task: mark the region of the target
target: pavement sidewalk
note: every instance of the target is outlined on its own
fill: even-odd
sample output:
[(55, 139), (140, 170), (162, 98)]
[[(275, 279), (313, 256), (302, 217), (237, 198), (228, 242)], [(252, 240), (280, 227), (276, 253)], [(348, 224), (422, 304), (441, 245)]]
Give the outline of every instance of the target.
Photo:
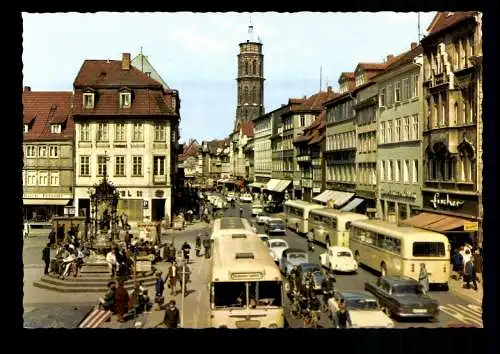
[(471, 300), (478, 304), (482, 304), (483, 296), (483, 289), (482, 276), (481, 279), (481, 283), (478, 283), (478, 289), (477, 291), (472, 288), (468, 289), (463, 287), (464, 283), (462, 280), (449, 279), (449, 290), (464, 298)]

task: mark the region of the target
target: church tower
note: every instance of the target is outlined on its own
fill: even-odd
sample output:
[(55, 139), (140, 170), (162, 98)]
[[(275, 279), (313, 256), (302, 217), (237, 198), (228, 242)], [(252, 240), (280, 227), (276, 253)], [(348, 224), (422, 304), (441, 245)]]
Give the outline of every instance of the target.
[(253, 26), (249, 25), (249, 39), (245, 42), (239, 44), (240, 52), (237, 57), (238, 61), (237, 94), (237, 101), (236, 116), (234, 129), (235, 131), (239, 123), (250, 121), (254, 118), (264, 114), (264, 57), (262, 53), (262, 44), (259, 38), (257, 42), (253, 40)]

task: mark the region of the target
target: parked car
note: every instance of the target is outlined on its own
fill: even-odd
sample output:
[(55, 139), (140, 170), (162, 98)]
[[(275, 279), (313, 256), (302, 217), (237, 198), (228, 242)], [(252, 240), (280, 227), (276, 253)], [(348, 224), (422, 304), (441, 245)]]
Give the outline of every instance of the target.
[(413, 317), (436, 318), (439, 313), (439, 302), (436, 300), (422, 293), (421, 287), (417, 281), (408, 277), (386, 276), (388, 277), (381, 276), (376, 282), (365, 282), (365, 289), (371, 293), (377, 298), (382, 309), (388, 316), (407, 317)]
[(332, 271), (339, 272), (357, 272), (358, 268), (358, 264), (354, 258), (352, 252), (349, 248), (345, 247), (337, 246), (329, 246), (326, 252), (322, 253), (319, 257), (321, 265)]
[(281, 258), (282, 254), (285, 249), (289, 248), (288, 242), (282, 239), (269, 239), (267, 243), (268, 243), (268, 245), (269, 251), (275, 262), (279, 262)]
[(298, 272), (299, 284), (304, 284), (305, 280), (305, 276), (308, 272), (313, 274), (313, 290), (318, 291), (322, 290), (322, 283), (325, 277), (321, 265), (314, 263), (301, 263), (297, 268)]
[(251, 212), (252, 216), (258, 215), (259, 214), (263, 212), (263, 206), (259, 203), (254, 203), (252, 206)]
[(265, 222), (272, 218), (269, 214), (264, 211), (258, 214), (257, 213), (256, 219), (256, 223), (260, 225), (267, 223)]
[(280, 202), (275, 201), (271, 201), (265, 206), (264, 210), (268, 212), (269, 213), (278, 213), (283, 211), (283, 204)]
[(339, 302), (343, 299), (349, 312), (353, 329), (354, 328), (393, 328), (394, 324), (393, 320), (383, 312), (378, 303), (376, 298), (370, 293), (365, 291), (357, 291), (353, 292), (349, 291), (342, 291), (335, 294), (334, 298), (330, 298), (328, 301), (328, 309), (333, 315), (339, 308)]
[(247, 193), (248, 194), (244, 194), (239, 197), (240, 202), (245, 203), (251, 203), (253, 200), (252, 195)]
[(267, 242), (269, 241), (270, 237), (266, 234), (257, 234), (257, 235), (263, 243), (267, 246)]
[(309, 258), (308, 257), (308, 252), (304, 250), (297, 248), (286, 248), (282, 253), (281, 260), (280, 258), (279, 266), (282, 272), (288, 277), (290, 271), (295, 267), (301, 265), (299, 264), (308, 263)]
[(228, 192), (227, 196), (226, 197), (227, 202), (230, 202), (234, 200), (235, 202), (237, 199), (236, 194), (233, 192)]
[(275, 234), (287, 235), (286, 234), (286, 226), (284, 222), (284, 221), (278, 218), (272, 218), (266, 221), (265, 225), (266, 233), (270, 235)]

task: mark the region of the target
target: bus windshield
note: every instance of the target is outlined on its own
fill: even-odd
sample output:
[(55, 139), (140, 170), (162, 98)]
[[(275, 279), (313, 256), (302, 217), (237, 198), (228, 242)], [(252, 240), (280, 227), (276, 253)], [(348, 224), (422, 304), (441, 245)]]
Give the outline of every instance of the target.
[(445, 257), (445, 246), (443, 242), (413, 242), (413, 257)]
[(242, 308), (246, 303), (245, 296), (246, 298), (246, 287), (245, 283), (241, 282), (216, 282), (213, 289), (214, 293), (213, 299), (215, 308), (224, 308), (231, 307)]
[(275, 281), (261, 281), (259, 282), (249, 282), (249, 306), (252, 308), (256, 308), (272, 306), (281, 306), (281, 282)]
[[(262, 281), (258, 282), (217, 282), (213, 283), (214, 289), (214, 295), (213, 299), (215, 308), (245, 308), (248, 306), (251, 308), (256, 308), (273, 306), (274, 307), (280, 307), (282, 303), (281, 294), (281, 282), (277, 281)], [(249, 298), (246, 297), (247, 291), (246, 292), (247, 285), (249, 288)]]

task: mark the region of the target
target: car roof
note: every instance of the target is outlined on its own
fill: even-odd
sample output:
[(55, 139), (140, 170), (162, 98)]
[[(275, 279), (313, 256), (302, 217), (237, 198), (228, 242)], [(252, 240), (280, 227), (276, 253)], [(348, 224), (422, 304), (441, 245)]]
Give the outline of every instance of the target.
[(370, 293), (366, 291), (339, 291), (338, 293), (340, 297), (341, 298), (345, 300), (359, 300), (363, 299), (376, 300), (375, 296)]
[(316, 263), (304, 263), (300, 264), (300, 267), (303, 268), (319, 268), (317, 267), (321, 268), (321, 265), (320, 265)]
[(401, 276), (388, 276), (381, 278), (387, 281), (390, 285), (415, 285), (419, 283), (414, 279), (409, 277)]
[(283, 255), (285, 255), (289, 253), (306, 253), (307, 255), (307, 251), (297, 248), (290, 248), (286, 249), (283, 253)]
[(336, 251), (348, 251), (352, 253), (352, 252), (349, 248), (340, 246), (330, 246), (329, 249), (335, 252)]
[(284, 242), (288, 244), (288, 242), (286, 240), (278, 238), (274, 238), (269, 240), (270, 242), (275, 241)]

